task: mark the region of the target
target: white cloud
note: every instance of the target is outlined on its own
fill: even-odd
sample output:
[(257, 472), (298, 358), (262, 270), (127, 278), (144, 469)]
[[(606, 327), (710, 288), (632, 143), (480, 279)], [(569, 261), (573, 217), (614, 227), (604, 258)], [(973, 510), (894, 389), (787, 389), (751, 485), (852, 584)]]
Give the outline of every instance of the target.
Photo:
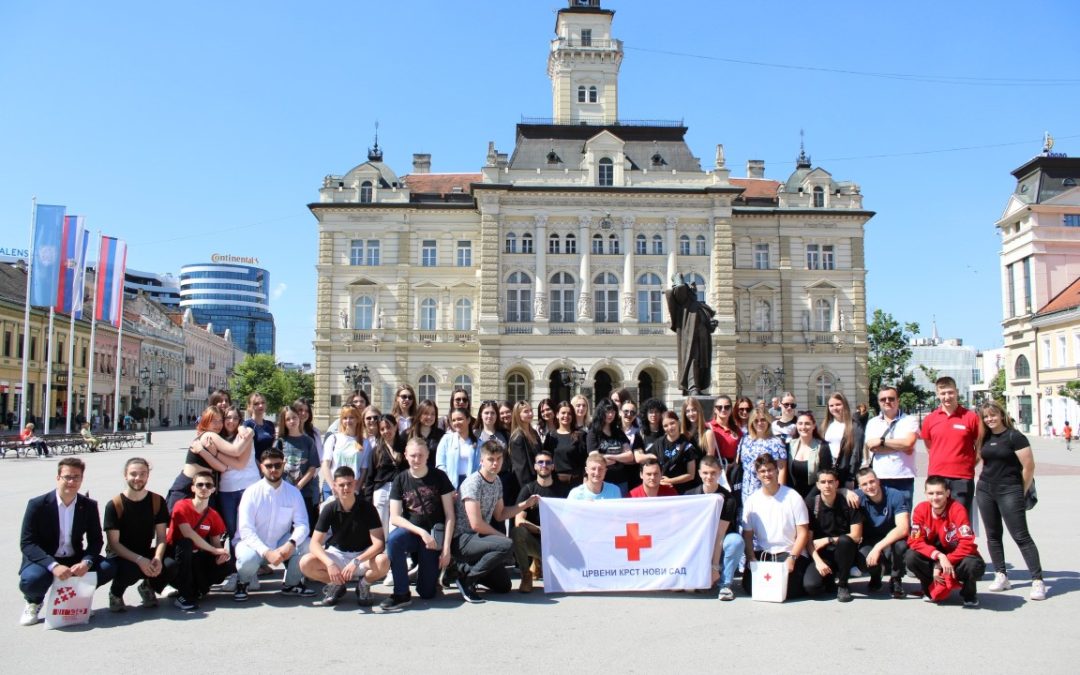
[(279, 283), (273, 288), (271, 295), (273, 300), (277, 300), (283, 295), (287, 288), (287, 285), (284, 283)]

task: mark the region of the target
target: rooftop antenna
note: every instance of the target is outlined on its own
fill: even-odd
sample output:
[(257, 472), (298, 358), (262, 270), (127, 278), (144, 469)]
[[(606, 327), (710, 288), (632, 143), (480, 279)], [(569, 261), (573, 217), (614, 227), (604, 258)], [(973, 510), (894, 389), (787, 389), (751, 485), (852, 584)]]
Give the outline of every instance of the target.
[(368, 156), (369, 161), (382, 161), (383, 155), (378, 143), (378, 133), (379, 123), (377, 119), (375, 122), (375, 127), (374, 146), (370, 149), (369, 147)]

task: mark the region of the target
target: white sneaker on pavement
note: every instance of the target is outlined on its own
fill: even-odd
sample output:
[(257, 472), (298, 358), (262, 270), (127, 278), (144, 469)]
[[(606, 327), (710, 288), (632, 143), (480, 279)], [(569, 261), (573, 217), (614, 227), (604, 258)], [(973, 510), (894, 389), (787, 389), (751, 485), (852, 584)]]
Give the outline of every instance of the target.
[(995, 573), (994, 581), (989, 585), (988, 590), (995, 592), (1005, 591), (1011, 589), (1011, 584), (1006, 574), (1002, 572)]
[(1033, 580), (1030, 592), (1029, 599), (1035, 601), (1045, 600), (1047, 594), (1048, 588), (1042, 579)]
[(39, 603), (31, 603), (27, 602), (20, 618), (20, 626), (32, 626), (39, 622), (39, 615), (42, 605)]

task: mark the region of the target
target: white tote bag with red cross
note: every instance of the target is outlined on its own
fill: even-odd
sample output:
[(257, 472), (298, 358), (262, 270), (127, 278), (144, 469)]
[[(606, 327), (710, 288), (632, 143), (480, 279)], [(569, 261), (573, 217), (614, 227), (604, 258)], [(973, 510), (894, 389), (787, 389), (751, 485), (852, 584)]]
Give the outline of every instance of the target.
[(752, 576), (752, 599), (755, 601), (781, 603), (786, 600), (788, 575), (787, 564), (783, 562), (761, 560), (750, 562), (750, 569)]
[(97, 584), (97, 573), (92, 571), (80, 577), (71, 576), (66, 580), (55, 579), (45, 599), (43, 610), (45, 614), (44, 623), (46, 629), (52, 629), (85, 624), (89, 622), (93, 597)]

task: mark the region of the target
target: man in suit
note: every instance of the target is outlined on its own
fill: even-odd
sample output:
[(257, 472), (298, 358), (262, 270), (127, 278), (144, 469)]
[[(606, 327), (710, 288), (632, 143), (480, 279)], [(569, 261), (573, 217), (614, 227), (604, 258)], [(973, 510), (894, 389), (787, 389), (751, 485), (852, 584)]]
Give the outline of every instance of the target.
[(113, 566), (100, 555), (103, 539), (97, 503), (78, 492), (82, 482), (85, 465), (79, 458), (65, 457), (59, 461), (55, 490), (30, 500), (23, 518), (20, 543), (22, 555), (19, 586), (26, 603), (20, 622), (24, 626), (36, 625), (42, 603), (54, 578), (62, 580), (85, 575), (90, 570), (98, 574), (98, 587), (111, 581), (114, 571)]

